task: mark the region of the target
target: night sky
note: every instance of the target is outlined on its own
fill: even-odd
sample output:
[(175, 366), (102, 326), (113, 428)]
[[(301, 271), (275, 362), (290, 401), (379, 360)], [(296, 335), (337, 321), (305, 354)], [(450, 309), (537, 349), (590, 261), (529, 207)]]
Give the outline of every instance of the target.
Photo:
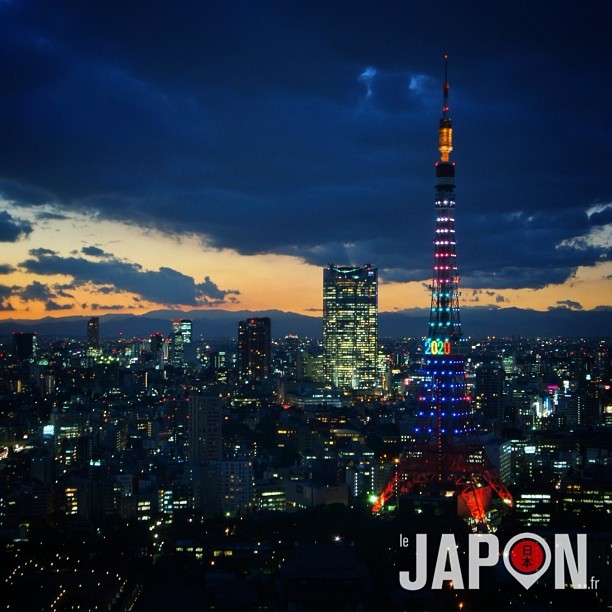
[(380, 310), (400, 310), (426, 306), (433, 259), (434, 175), (444, 73), (443, 54), (449, 54), (450, 103), (457, 168), (457, 230), (463, 306), (589, 309), (612, 306), (610, 141), (612, 4), (607, 1), (552, 3), (537, 2), (345, 1), (315, 0), (86, 1), (0, 0), (0, 316), (17, 318), (116, 311), (145, 311), (161, 307), (250, 309), (277, 308), (315, 314), (321, 309), (322, 265), (372, 263), (380, 269)]

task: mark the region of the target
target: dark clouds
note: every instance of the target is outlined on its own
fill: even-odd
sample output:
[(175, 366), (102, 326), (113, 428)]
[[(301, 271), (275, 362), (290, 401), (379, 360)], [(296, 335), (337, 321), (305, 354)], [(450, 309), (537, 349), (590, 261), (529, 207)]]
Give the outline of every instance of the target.
[(94, 246), (86, 246), (81, 249), (81, 252), (86, 255), (93, 257), (112, 257), (112, 255), (106, 252), (98, 247)]
[(58, 303), (54, 298), (59, 297), (72, 297), (64, 292), (62, 286), (50, 286), (34, 280), (30, 285), (23, 287), (13, 287), (10, 295), (18, 297), (25, 302), (38, 301), (43, 302), (45, 311), (51, 311), (70, 310), (74, 308), (73, 303)]
[(74, 304), (60, 304), (52, 300), (48, 300), (45, 304), (45, 311), (52, 311), (71, 310), (74, 308)]
[[(430, 275), (433, 226), (433, 177), (444, 52), (450, 53), (451, 113), (454, 120), (458, 191), (459, 268), (466, 286), (500, 288), (539, 287), (571, 278), (578, 266), (590, 266), (609, 256), (609, 244), (599, 245), (585, 237), (612, 221), (612, 188), (608, 179), (607, 102), (610, 98), (607, 49), (611, 5), (603, 1), (550, 7), (527, 2), (475, 3), (365, 1), (356, 3), (225, 0), (174, 4), (160, 1), (55, 3), (27, 1), (0, 4), (5, 31), (0, 44), (0, 89), (2, 93), (0, 179), (4, 196), (24, 205), (54, 202), (61, 214), (90, 209), (101, 216), (174, 232), (196, 232), (216, 247), (231, 247), (242, 253), (279, 253), (297, 255), (314, 264), (374, 262), (385, 280), (422, 280)], [(133, 292), (148, 300), (181, 304), (219, 303), (229, 296), (207, 277), (201, 284), (168, 266), (152, 272), (119, 260), (93, 246), (82, 253), (95, 260), (38, 253), (22, 265), (37, 274), (66, 273), (76, 280)], [(5, 213), (0, 214), (0, 240), (13, 241), (32, 232), (32, 226)]]
[(15, 219), (7, 211), (0, 211), (0, 242), (14, 242), (30, 234), (33, 228), (28, 222)]
[(561, 301), (557, 301), (557, 305), (560, 307), (565, 307), (572, 310), (581, 310), (583, 309), (582, 305), (578, 302), (571, 300), (563, 300)]
[(13, 290), (11, 287), (4, 285), (0, 285), (0, 311), (11, 311), (15, 309), (8, 300), (13, 294)]
[(25, 301), (42, 301), (47, 300), (55, 295), (48, 286), (37, 281), (35, 281), (23, 288), (19, 292), (19, 296)]
[[(19, 267), (24, 271), (43, 276), (63, 275), (71, 278), (73, 283), (66, 285), (47, 286), (37, 281), (26, 287), (13, 292), (24, 300), (47, 300), (47, 309), (59, 310), (58, 304), (49, 300), (55, 297), (71, 297), (65, 290), (92, 286), (96, 293), (108, 294), (129, 292), (144, 300), (161, 304), (177, 306), (222, 305), (228, 300), (236, 301), (237, 290), (222, 290), (207, 276), (202, 283), (196, 283), (193, 278), (168, 267), (162, 267), (156, 271), (145, 270), (138, 264), (118, 259), (96, 247), (84, 247), (81, 252), (97, 258), (93, 260), (77, 256), (63, 257), (48, 249), (34, 249), (30, 251), (31, 258), (20, 263)], [(63, 304), (60, 308), (68, 308)]]

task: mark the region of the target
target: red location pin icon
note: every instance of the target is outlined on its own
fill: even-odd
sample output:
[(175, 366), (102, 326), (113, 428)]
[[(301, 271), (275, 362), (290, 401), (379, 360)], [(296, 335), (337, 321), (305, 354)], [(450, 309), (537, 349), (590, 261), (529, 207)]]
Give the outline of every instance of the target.
[(551, 550), (545, 540), (536, 534), (528, 533), (522, 533), (510, 539), (505, 548), (503, 554), (505, 566), (511, 575), (526, 589), (530, 588), (548, 568), (551, 562)]

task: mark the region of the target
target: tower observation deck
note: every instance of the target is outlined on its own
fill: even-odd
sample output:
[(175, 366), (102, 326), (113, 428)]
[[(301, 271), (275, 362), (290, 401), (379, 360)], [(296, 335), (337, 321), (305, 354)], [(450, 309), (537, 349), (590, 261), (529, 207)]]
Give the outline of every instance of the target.
[(393, 498), (411, 498), (414, 503), (426, 502), (430, 505), (441, 499), (448, 508), (448, 502), (456, 501), (456, 514), (476, 523), (486, 523), (494, 492), (508, 506), (512, 505), (512, 496), (497, 475), (486, 455), (477, 435), (470, 398), (467, 393), (459, 304), (459, 278), (457, 262), (454, 213), (455, 209), (455, 164), (449, 160), (453, 147), (453, 133), (448, 104), (449, 86), (447, 75), (447, 57), (445, 56), (445, 73), (442, 114), (439, 125), (438, 144), (440, 159), (436, 164), (435, 201), (436, 219), (434, 241), (434, 256), (429, 327), (423, 346), (423, 371), (425, 382), (420, 395), (415, 428), (411, 440), (400, 457), (395, 474), (373, 505), (372, 510), (378, 512), (390, 506)]

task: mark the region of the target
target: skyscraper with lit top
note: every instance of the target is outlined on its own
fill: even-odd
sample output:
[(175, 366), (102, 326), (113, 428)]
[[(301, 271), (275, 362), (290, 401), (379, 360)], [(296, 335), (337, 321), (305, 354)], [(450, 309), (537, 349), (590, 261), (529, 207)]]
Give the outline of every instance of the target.
[(192, 340), (192, 327), (193, 323), (191, 319), (173, 319), (171, 322), (171, 333), (169, 339), (169, 362), (172, 366), (179, 367), (183, 366), (185, 362), (185, 349), (186, 345), (190, 344)]
[(368, 264), (362, 267), (329, 265), (323, 272), (323, 332), (325, 377), (327, 381), (342, 389), (372, 389), (378, 385), (377, 364), (378, 320), (378, 292), (377, 269)]

